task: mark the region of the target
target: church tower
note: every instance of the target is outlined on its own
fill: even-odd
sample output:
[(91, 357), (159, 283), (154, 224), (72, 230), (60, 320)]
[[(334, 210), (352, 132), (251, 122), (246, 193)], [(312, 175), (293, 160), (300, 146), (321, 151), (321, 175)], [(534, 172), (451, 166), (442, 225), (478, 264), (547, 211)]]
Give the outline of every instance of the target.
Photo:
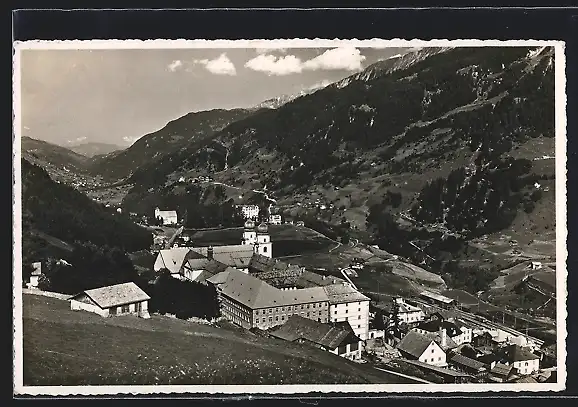
[(257, 234), (255, 230), (255, 222), (250, 219), (245, 222), (244, 227), (243, 237), (242, 244), (245, 245), (254, 245), (257, 241)]
[(272, 258), (272, 243), (268, 231), (268, 227), (266, 223), (262, 223), (257, 226), (257, 231), (256, 235), (257, 241), (255, 247), (255, 252), (262, 255), (266, 257)]

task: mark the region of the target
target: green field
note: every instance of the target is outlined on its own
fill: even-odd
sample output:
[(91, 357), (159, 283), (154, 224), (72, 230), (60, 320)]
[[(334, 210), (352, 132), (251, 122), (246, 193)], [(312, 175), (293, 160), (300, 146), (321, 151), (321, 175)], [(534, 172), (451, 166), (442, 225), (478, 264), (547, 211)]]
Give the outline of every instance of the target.
[(374, 369), (370, 366), (357, 364), (334, 355), (311, 347), (261, 337), (226, 324), (222, 327), (202, 325), (166, 317), (154, 316), (148, 320), (132, 317), (103, 318), (95, 314), (82, 311), (71, 311), (67, 301), (32, 295), (23, 295), (23, 377), (25, 385), (103, 385), (126, 384), (265, 384), (361, 383), (409, 383), (403, 379)]

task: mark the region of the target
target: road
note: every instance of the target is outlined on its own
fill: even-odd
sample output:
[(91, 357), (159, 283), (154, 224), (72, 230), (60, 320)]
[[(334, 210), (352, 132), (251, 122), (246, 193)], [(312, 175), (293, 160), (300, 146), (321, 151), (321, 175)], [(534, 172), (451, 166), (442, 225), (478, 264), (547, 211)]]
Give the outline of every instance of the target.
[(433, 384), (433, 383), (420, 378), (415, 377), (404, 374), (397, 372), (380, 368), (376, 367), (374, 367), (375, 369), (394, 375), (408, 379), (413, 380), (420, 383), (429, 384)]

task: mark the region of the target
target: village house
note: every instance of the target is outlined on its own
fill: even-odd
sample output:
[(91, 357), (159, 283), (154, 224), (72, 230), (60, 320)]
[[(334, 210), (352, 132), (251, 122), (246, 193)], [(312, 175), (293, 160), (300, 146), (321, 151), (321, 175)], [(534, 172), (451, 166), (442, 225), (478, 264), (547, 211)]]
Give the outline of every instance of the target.
[(165, 249), (160, 250), (155, 261), (153, 268), (156, 273), (163, 269), (167, 269), (171, 275), (178, 277), (185, 258), (192, 248), (188, 247), (179, 247), (175, 248)]
[(460, 345), (464, 343), (470, 343), (472, 340), (472, 329), (468, 326), (454, 319), (446, 319), (439, 313), (435, 313), (431, 315), (429, 320), (420, 322), (417, 326), (412, 329), (421, 334), (433, 334), (438, 333), (444, 329), (448, 336), (456, 345)]
[(402, 298), (395, 298), (394, 301), (396, 302), (398, 309), (398, 318), (400, 323), (413, 324), (424, 320), (425, 317), (422, 309), (416, 306), (409, 304)]
[(464, 372), (476, 375), (486, 372), (486, 368), (485, 364), (475, 359), (473, 359), (462, 354), (458, 353), (451, 352), (447, 358), (448, 363), (453, 366)]
[(540, 358), (528, 349), (514, 344), (515, 345), (510, 345), (503, 349), (503, 357), (505, 361), (515, 369), (518, 374), (523, 375), (529, 375), (538, 371), (540, 367)]
[(35, 262), (31, 264), (33, 269), (31, 273), (29, 283), (27, 284), (28, 288), (38, 288), (39, 282), (40, 277), (42, 273), (42, 263), (40, 262)]
[(350, 360), (357, 360), (361, 359), (362, 342), (360, 338), (355, 335), (349, 324), (344, 322), (332, 323), (323, 323), (296, 315), (290, 316), (285, 324), (273, 328), (268, 332), (271, 336), (291, 342), (296, 342), (307, 343)]
[(397, 346), (398, 351), (406, 358), (437, 366), (447, 366), (446, 353), (438, 343), (431, 338), (414, 331), (410, 331), (400, 341)]
[(178, 223), (177, 211), (173, 210), (160, 210), (157, 206), (154, 213), (155, 219), (159, 219), (161, 220), (163, 225), (174, 225)]
[(269, 223), (273, 225), (280, 225), (282, 224), (282, 220), (281, 215), (277, 214), (273, 214), (275, 215), (270, 215), (269, 219)]
[(489, 373), (488, 377), (491, 381), (501, 383), (508, 381), (512, 377), (515, 372), (513, 366), (498, 362), (493, 365)]
[(76, 295), (71, 298), (71, 309), (89, 311), (105, 317), (120, 315), (135, 315), (144, 318), (149, 318), (148, 307), (149, 296), (133, 282), (128, 282), (84, 291)]

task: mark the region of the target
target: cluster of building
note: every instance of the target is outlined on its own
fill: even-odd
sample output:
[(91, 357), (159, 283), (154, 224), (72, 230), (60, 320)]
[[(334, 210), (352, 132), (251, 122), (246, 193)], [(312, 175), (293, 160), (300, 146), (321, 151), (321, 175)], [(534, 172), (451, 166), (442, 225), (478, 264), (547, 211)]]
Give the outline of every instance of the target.
[[(401, 357), (423, 370), (430, 371), (453, 381), (468, 381), (476, 379), (488, 382), (509, 382), (519, 380), (539, 382), (546, 379), (540, 364), (555, 366), (555, 358), (540, 349), (543, 342), (538, 340), (529, 340), (522, 334), (517, 335), (509, 330), (464, 318), (450, 316), (444, 312), (437, 311), (427, 315), (422, 308), (403, 299), (396, 297), (394, 306), (398, 325), (403, 323), (406, 328), (405, 332), (400, 332), (392, 338), (392, 342)], [(442, 304), (448, 303), (445, 297), (426, 292), (422, 297), (429, 298)]]

